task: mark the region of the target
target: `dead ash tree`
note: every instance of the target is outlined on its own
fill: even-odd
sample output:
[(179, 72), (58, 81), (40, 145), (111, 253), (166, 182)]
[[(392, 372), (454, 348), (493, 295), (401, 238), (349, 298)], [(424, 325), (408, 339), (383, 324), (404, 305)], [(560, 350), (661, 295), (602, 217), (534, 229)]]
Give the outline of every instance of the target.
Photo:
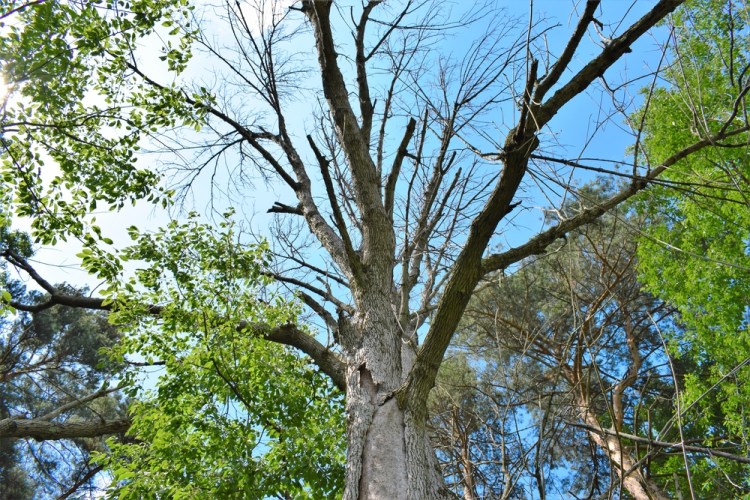
[[(286, 10), (269, 2), (224, 5), (219, 16), (226, 26), (223, 40), (202, 31), (195, 32), (194, 49), (205, 53), (220, 71), (209, 100), (192, 91), (188, 82), (172, 91), (173, 98), (204, 113), (213, 139), (204, 144), (200, 154), (182, 166), (189, 179), (231, 163), (230, 186), (234, 197), (246, 200), (255, 194), (241, 179), (253, 170), (279, 182), (286, 194), (268, 210), (304, 233), (291, 235), (282, 221), (273, 235), (276, 257), (274, 279), (293, 290), (331, 335), (327, 345), (291, 325), (259, 335), (302, 350), (346, 392), (348, 450), (345, 498), (440, 498), (449, 495), (440, 476), (428, 430), (428, 398), (446, 351), (472, 296), (485, 279), (545, 250), (570, 232), (592, 222), (643, 190), (674, 164), (696, 152), (745, 135), (749, 125), (734, 115), (718, 133), (704, 135), (658, 164), (639, 164), (620, 150), (612, 154), (633, 169), (617, 193), (532, 234), (513, 222), (518, 213), (536, 206), (560, 205), (576, 191), (568, 180), (578, 169), (601, 168), (555, 152), (556, 117), (587, 93), (608, 96), (607, 89), (616, 88), (608, 73), (621, 62), (643, 59), (633, 48), (683, 2), (663, 0), (648, 6), (638, 18), (610, 17), (609, 6), (596, 0), (580, 4), (566, 42), (559, 47), (546, 43), (550, 23), (537, 22), (535, 9), (523, 23), (488, 5), (477, 6), (455, 20), (447, 6), (415, 0), (396, 4), (372, 1), (356, 5), (304, 0)], [(170, 87), (134, 58), (127, 63), (130, 77), (161, 92)], [(522, 231), (528, 238), (502, 247), (500, 237)], [(630, 78), (616, 92), (632, 92), (643, 86), (639, 78)], [(602, 108), (603, 116), (618, 117), (622, 107), (616, 101)], [(463, 29), (482, 33), (472, 42), (451, 33)], [(317, 64), (310, 64), (310, 53), (293, 44), (310, 40)], [(295, 116), (301, 101), (313, 109), (309, 119)], [(52, 302), (66, 300), (50, 289)], [(630, 131), (637, 146), (640, 129)]]

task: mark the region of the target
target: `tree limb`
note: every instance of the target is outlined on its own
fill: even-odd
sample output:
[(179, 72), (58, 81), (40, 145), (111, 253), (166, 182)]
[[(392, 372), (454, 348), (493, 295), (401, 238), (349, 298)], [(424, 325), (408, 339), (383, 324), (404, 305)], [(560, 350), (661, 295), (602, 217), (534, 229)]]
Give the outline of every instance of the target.
[(356, 53), (355, 59), (357, 74), (358, 94), (360, 105), (360, 111), (362, 124), (361, 127), (365, 141), (369, 144), (371, 135), (372, 121), (374, 110), (370, 95), (366, 64), (367, 60), (365, 54), (364, 43), (365, 39), (366, 25), (370, 14), (375, 7), (383, 1), (381, 0), (370, 0), (364, 8), (357, 26), (355, 39)]
[(321, 370), (329, 376), (337, 387), (344, 393), (346, 389), (345, 373), (346, 367), (336, 354), (328, 349), (311, 336), (303, 332), (294, 325), (288, 324), (274, 328), (261, 334), (268, 340), (297, 348), (312, 358)]
[(386, 279), (386, 274), (391, 265), (395, 246), (395, 237), (393, 228), (386, 213), (380, 193), (380, 179), (375, 165), (370, 155), (370, 148), (365, 136), (359, 126), (349, 100), (349, 94), (342, 74), (336, 60), (338, 56), (334, 40), (330, 18), (331, 2), (304, 0), (303, 10), (313, 26), (318, 54), (323, 92), (329, 108), (340, 145), (348, 162), (352, 177), (352, 186), (356, 194), (355, 198), (362, 220), (363, 253), (362, 260), (380, 279)]
[(131, 418), (125, 418), (110, 420), (103, 420), (63, 422), (53, 422), (41, 419), (7, 418), (0, 421), (0, 438), (31, 438), (39, 441), (46, 440), (74, 439), (76, 438), (95, 437), (107, 434), (116, 434), (126, 432), (131, 424)]
[(547, 74), (543, 76), (534, 90), (533, 101), (539, 103), (546, 93), (559, 79), (563, 72), (570, 62), (583, 37), (589, 25), (594, 18), (594, 13), (599, 5), (601, 0), (587, 0), (585, 8), (574, 31), (565, 48), (559, 58), (553, 65)]
[(682, 159), (723, 139), (750, 131), (750, 126), (745, 126), (732, 131), (715, 135), (697, 142), (674, 154), (644, 177), (634, 181), (618, 193), (601, 203), (583, 211), (578, 215), (566, 220), (530, 239), (527, 243), (498, 254), (490, 255), (482, 260), (482, 275), (504, 269), (528, 256), (542, 253), (555, 240), (563, 237), (569, 232), (595, 220), (604, 213), (630, 198), (647, 187), (650, 183), (670, 167)]
[(396, 185), (403, 161), (407, 153), (407, 147), (414, 134), (416, 126), (416, 119), (410, 118), (405, 131), (404, 135), (400, 144), (390, 172), (387, 178), (384, 195), (385, 201), (385, 209), (392, 221)]
[[(330, 351), (311, 336), (299, 331), (295, 325), (285, 325), (274, 327), (264, 324), (252, 324), (251, 330), (267, 340), (291, 346), (299, 349), (312, 358), (324, 373), (328, 374), (340, 389), (345, 390), (344, 375), (344, 365), (335, 354)], [(61, 294), (59, 290), (45, 281), (49, 287), (50, 298), (45, 302), (38, 305), (29, 305), (11, 301), (10, 305), (19, 310), (33, 313), (58, 305), (106, 311), (112, 311), (112, 303), (104, 303), (104, 299), (89, 297), (78, 297)], [(42, 279), (29, 263), (19, 256), (15, 256), (18, 262), (25, 271), (31, 271), (37, 276)], [(147, 310), (149, 314), (159, 315), (163, 308), (155, 305), (150, 305)], [(243, 323), (237, 326), (242, 329), (248, 327), (249, 323)]]
[(311, 135), (307, 134), (308, 143), (309, 143), (319, 164), (325, 187), (327, 196), (332, 210), (335, 224), (339, 231), (350, 266), (355, 276), (355, 280), (361, 277), (362, 265), (360, 258), (356, 253), (352, 244), (351, 238), (338, 203), (332, 180), (330, 175), (329, 162), (322, 154), (316, 145)]
[(117, 391), (121, 388), (117, 387), (108, 388), (104, 387), (99, 390), (89, 395), (79, 399), (75, 399), (72, 401), (59, 407), (52, 411), (38, 418), (38, 420), (52, 420), (66, 411), (84, 404), (97, 398), (105, 396)]
[(724, 458), (741, 463), (750, 464), (750, 457), (742, 456), (707, 447), (691, 445), (678, 442), (674, 443), (662, 441), (636, 435), (575, 422), (567, 422), (568, 425), (607, 435), (614, 436), (660, 448), (682, 450), (713, 456)]
[(284, 204), (280, 202), (274, 202), (273, 206), (267, 210), (267, 213), (280, 213), (296, 215), (303, 215), (304, 213), (300, 206), (292, 206)]
[(56, 499), (59, 500), (63, 500), (70, 497), (71, 495), (75, 494), (78, 489), (89, 481), (100, 472), (104, 469), (105, 465), (101, 464), (94, 467), (89, 470), (78, 480), (69, 488)]
[(602, 52), (588, 63), (574, 76), (533, 113), (538, 129), (544, 125), (568, 102), (587, 88), (595, 79), (599, 77), (625, 54), (631, 51), (630, 47), (636, 40), (684, 2), (684, 0), (661, 0), (651, 9), (623, 33), (606, 44)]

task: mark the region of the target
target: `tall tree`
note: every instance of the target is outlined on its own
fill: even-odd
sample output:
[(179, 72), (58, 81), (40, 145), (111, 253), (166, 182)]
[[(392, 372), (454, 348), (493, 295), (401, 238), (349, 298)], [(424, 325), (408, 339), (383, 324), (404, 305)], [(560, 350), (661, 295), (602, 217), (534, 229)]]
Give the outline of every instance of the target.
[[(525, 497), (563, 492), (583, 498), (623, 490), (635, 498), (665, 498), (690, 494), (689, 479), (699, 491), (726, 498), (742, 496), (750, 468), (745, 445), (725, 439), (728, 429), (719, 415), (706, 416), (699, 408), (680, 407), (678, 388), (703, 372), (687, 359), (671, 359), (665, 350), (667, 339), (688, 347), (692, 335), (676, 321), (674, 307), (644, 291), (637, 279), (636, 241), (641, 219), (623, 210), (610, 212), (595, 223), (568, 234), (567, 240), (545, 256), (528, 258), (513, 274), (498, 276), (472, 297), (450, 359), (463, 359), (477, 374), (459, 376), (442, 375), (449, 395), (463, 394), (459, 406), (446, 397), (443, 403), (457, 411), (470, 412), (478, 407), (484, 417), (451, 421), (448, 431), (463, 423), (465, 435), (455, 431), (440, 442), (461, 450), (462, 467), (474, 484), (481, 484), (482, 474), (497, 478), (493, 484), (514, 483), (525, 490)], [(603, 190), (584, 189), (566, 210), (571, 212), (602, 199)], [(494, 436), (494, 459), (488, 459), (485, 450), (486, 434)], [(505, 425), (500, 427), (487, 415), (504, 415)], [(559, 474), (562, 467), (576, 473)]]
[[(750, 334), (750, 249), (746, 227), (750, 227), (750, 166), (746, 144), (739, 140), (692, 156), (665, 173), (664, 180), (677, 185), (679, 190), (658, 186), (638, 205), (650, 222), (644, 229), (639, 253), (644, 281), (652, 292), (677, 307), (688, 334), (686, 339), (672, 338), (671, 353), (691, 369), (680, 392), (680, 410), (706, 442), (747, 450), (750, 445), (746, 431), (750, 422), (747, 406), (750, 388), (744, 381), (750, 376), (748, 341)], [(656, 161), (668, 155), (668, 151), (721, 130), (728, 121), (745, 120), (748, 112), (747, 83), (750, 78), (750, 39), (746, 36), (733, 36), (736, 32), (746, 33), (750, 26), (746, 6), (733, 2), (693, 2), (690, 8), (677, 13), (669, 23), (675, 42), (668, 69), (663, 76), (665, 85), (653, 94), (646, 115), (645, 151)], [(736, 473), (734, 464), (717, 459), (714, 463), (695, 463), (693, 487), (707, 491)], [(747, 491), (747, 478), (736, 483)], [(676, 461), (671, 466), (683, 471), (684, 465)], [(720, 490), (711, 496), (725, 496)]]
[[(641, 40), (681, 4), (681, 0), (661, 0), (632, 15), (614, 14), (597, 0), (586, 1), (563, 44), (548, 44), (551, 27), (533, 8), (524, 24), (486, 4), (452, 12), (440, 3), (406, 1), (398, 5), (373, 1), (349, 8), (327, 1), (301, 1), (286, 9), (273, 2), (227, 3), (198, 14), (183, 0), (159, 2), (140, 0), (128, 3), (12, 2), (3, 15), (14, 19), (1, 46), (7, 77), (19, 90), (18, 104), (5, 110), (2, 126), (6, 140), (3, 174), (15, 191), (15, 213), (33, 216), (34, 237), (48, 245), (66, 236), (81, 239), (83, 266), (107, 282), (104, 299), (76, 299), (46, 282), (25, 259), (16, 262), (50, 294), (48, 303), (117, 311), (118, 317), (148, 325), (141, 347), (148, 353), (175, 324), (187, 347), (210, 331), (236, 331), (257, 341), (283, 344), (301, 350), (345, 393), (347, 448), (344, 498), (435, 498), (447, 496), (428, 432), (428, 396), (469, 300), (483, 279), (535, 255), (648, 187), (672, 166), (704, 149), (747, 142), (748, 122), (740, 113), (718, 115), (720, 126), (648, 163), (618, 154), (608, 160), (631, 166), (630, 181), (609, 197), (561, 217), (535, 234), (520, 229), (514, 218), (546, 198), (562, 210), (574, 175), (581, 170), (607, 170), (607, 161), (587, 161), (554, 146), (562, 115), (589, 94), (600, 95), (600, 116), (630, 116), (626, 93), (642, 80), (618, 75), (619, 62), (638, 60)], [(101, 201), (116, 209), (131, 199), (168, 200), (169, 189), (153, 192), (160, 176), (137, 161), (136, 148), (147, 135), (174, 153), (174, 182), (198, 186), (207, 175), (219, 180), (228, 166), (230, 194), (241, 201), (256, 194), (246, 182), (251, 169), (274, 181), (282, 199), (268, 210), (279, 218), (272, 234), (274, 261), (257, 272), (250, 265), (240, 281), (267, 275), (294, 293), (330, 335), (328, 342), (306, 332), (296, 315), (274, 314), (274, 308), (246, 319), (232, 314), (231, 295), (218, 295), (191, 310), (191, 292), (179, 296), (187, 302), (148, 303), (156, 295), (136, 291), (165, 289), (162, 277), (180, 293), (182, 279), (196, 286), (184, 290), (210, 291), (212, 272), (200, 286), (183, 267), (190, 246), (166, 255), (170, 277), (153, 271), (138, 274), (138, 282), (121, 282), (122, 258), (154, 260), (153, 253), (117, 253), (89, 215)], [(60, 166), (51, 183), (37, 172), (42, 150)], [(218, 239), (207, 271), (227, 271), (221, 264), (229, 247)], [(190, 74), (190, 54), (217, 73), (213, 83), (204, 70)], [(161, 44), (163, 69), (138, 46)], [(635, 122), (630, 132), (640, 151), (643, 122)], [(220, 22), (229, 36), (213, 36), (211, 27)], [(504, 248), (500, 238), (516, 230), (519, 234)], [(83, 97), (98, 97), (100, 105), (83, 105)], [(39, 307), (11, 300), (17, 310)], [(657, 81), (662, 67), (645, 74)]]

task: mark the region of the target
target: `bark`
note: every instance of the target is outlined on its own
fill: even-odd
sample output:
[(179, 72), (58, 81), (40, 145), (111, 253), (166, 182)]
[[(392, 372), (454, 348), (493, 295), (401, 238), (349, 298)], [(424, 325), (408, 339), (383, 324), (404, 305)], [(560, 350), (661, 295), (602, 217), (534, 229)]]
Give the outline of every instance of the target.
[(110, 434), (124, 433), (128, 430), (132, 421), (128, 418), (108, 420), (77, 422), (52, 422), (41, 419), (21, 419), (9, 418), (0, 421), (0, 438), (30, 438), (38, 440), (53, 440), (95, 437)]
[(598, 429), (598, 431), (589, 429), (588, 433), (591, 438), (607, 456), (614, 469), (622, 481), (623, 487), (637, 500), (668, 500), (667, 496), (653, 479), (644, 475), (641, 469), (636, 463), (627, 446), (623, 446), (619, 437), (603, 432), (596, 418), (589, 411), (583, 410), (581, 420), (592, 429)]
[(394, 394), (405, 378), (404, 362), (409, 367), (411, 349), (402, 340), (399, 326), (395, 319), (388, 294), (364, 294), (359, 304), (360, 313), (353, 321), (350, 328), (344, 328), (340, 335), (347, 348), (347, 433), (348, 437), (346, 499), (393, 499), (440, 498), (445, 497), (432, 445), (427, 434), (425, 413), (421, 411), (414, 412), (408, 405), (400, 405)]

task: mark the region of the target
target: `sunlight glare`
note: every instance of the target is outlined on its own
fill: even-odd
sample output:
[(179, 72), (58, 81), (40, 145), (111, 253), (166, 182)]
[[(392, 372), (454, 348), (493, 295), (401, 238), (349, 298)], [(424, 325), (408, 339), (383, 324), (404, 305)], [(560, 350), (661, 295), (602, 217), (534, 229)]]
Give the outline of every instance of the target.
[(8, 96), (10, 89), (10, 85), (6, 84), (4, 79), (2, 75), (0, 73), (0, 107), (4, 107), (6, 99)]

